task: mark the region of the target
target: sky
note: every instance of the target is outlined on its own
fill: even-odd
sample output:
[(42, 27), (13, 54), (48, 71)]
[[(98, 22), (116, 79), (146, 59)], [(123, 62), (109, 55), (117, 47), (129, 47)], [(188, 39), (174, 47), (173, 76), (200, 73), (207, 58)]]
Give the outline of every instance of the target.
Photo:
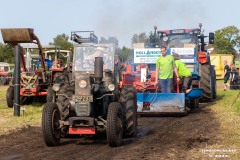
[[(53, 42), (53, 38), (60, 34), (66, 34), (70, 37), (71, 31), (94, 31), (99, 38), (113, 36), (117, 37), (120, 47), (125, 46), (131, 48), (131, 39), (134, 34), (139, 34), (143, 32), (149, 33), (149, 32), (154, 30), (154, 26), (158, 26), (158, 30), (193, 28), (197, 28), (200, 21), (203, 25), (206, 34), (228, 26), (234, 26), (240, 29), (240, 20), (239, 16), (240, 0), (0, 0), (1, 4), (0, 15), (0, 28), (33, 28), (35, 33), (38, 37), (43, 45), (49, 44), (49, 42)], [(0, 43), (4, 41), (0, 38)]]

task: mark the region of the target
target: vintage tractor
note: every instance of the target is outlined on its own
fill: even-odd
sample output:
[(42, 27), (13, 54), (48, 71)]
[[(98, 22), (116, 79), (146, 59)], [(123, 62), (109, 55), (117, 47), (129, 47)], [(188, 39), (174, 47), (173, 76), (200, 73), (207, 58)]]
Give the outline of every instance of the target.
[[(132, 85), (136, 87), (137, 93), (138, 114), (160, 114), (173, 114), (186, 115), (187, 111), (187, 108), (192, 109), (198, 107), (200, 98), (204, 101), (210, 101), (214, 98), (216, 98), (216, 84), (214, 67), (211, 64), (209, 56), (204, 49), (204, 39), (205, 37), (201, 31), (201, 25), (199, 29), (182, 29), (158, 31), (155, 26), (155, 33), (150, 36), (150, 44), (146, 46), (139, 44), (134, 45), (133, 56), (133, 61), (132, 65), (127, 67), (126, 71), (122, 73), (122, 81), (119, 86)], [(181, 93), (181, 84), (177, 82), (175, 74), (173, 78), (173, 86), (172, 93), (161, 93), (161, 88), (158, 86), (154, 86), (155, 80), (158, 77), (155, 77), (156, 61), (161, 54), (160, 47), (164, 46), (168, 48), (168, 54), (178, 53), (181, 59), (191, 71), (193, 80), (192, 81), (191, 90), (185, 93)], [(214, 37), (213, 33), (210, 33), (209, 38), (209, 43), (213, 43)]]
[(10, 67), (9, 63), (4, 62), (0, 62), (0, 85), (8, 85), (11, 80), (12, 80), (12, 74), (10, 70)]
[[(47, 89), (50, 83), (50, 80), (48, 74), (49, 68), (51, 67), (52, 63), (48, 61), (45, 58), (43, 54), (43, 49), (51, 49), (56, 47), (57, 46), (50, 45), (42, 46), (39, 40), (37, 45), (32, 45), (22, 46), (23, 50), (22, 54), (21, 55), (21, 64), (20, 85), (20, 103), (23, 104), (31, 104), (35, 97), (41, 98), (39, 97), (45, 97), (47, 94)], [(13, 107), (14, 99), (14, 83), (9, 86), (6, 96), (7, 102), (8, 107)], [(32, 61), (34, 58), (38, 60), (39, 64), (38, 67), (32, 65)], [(38, 54), (33, 54), (32, 55), (31, 50), (35, 50), (36, 51), (40, 53)]]
[(91, 32), (89, 38), (84, 38), (78, 35), (77, 32), (71, 32), (71, 38), (73, 41), (79, 43), (74, 45), (73, 67), (72, 81), (62, 84), (54, 83), (53, 88), (54, 94), (53, 102), (49, 102), (44, 105), (42, 117), (42, 129), (44, 140), (47, 146), (55, 146), (59, 145), (61, 137), (65, 137), (68, 135), (79, 135), (83, 136), (94, 135), (102, 132), (106, 132), (108, 144), (112, 147), (120, 146), (123, 137), (128, 137), (135, 136), (137, 132), (137, 117), (136, 90), (131, 86), (126, 86), (120, 91), (114, 75), (114, 46), (111, 44), (96, 44), (96, 36)]
[(48, 88), (47, 101), (48, 102), (52, 102), (54, 93), (53, 92), (52, 87), (54, 83), (62, 84), (69, 80), (70, 83), (72, 76), (72, 72), (71, 51), (67, 50), (62, 50), (56, 49), (58, 50), (50, 50), (44, 51), (45, 57), (53, 62), (50, 71), (50, 84)]

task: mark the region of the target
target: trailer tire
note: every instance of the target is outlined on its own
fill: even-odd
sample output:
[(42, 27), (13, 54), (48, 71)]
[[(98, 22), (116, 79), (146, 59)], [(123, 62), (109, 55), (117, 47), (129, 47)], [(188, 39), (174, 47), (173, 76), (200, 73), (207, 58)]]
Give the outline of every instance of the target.
[(211, 75), (211, 65), (208, 63), (204, 64), (201, 64), (200, 70), (200, 74), (201, 78), (200, 83), (201, 88), (204, 90), (201, 100), (201, 101), (206, 102), (211, 102), (213, 99), (213, 83), (212, 81), (213, 79)]
[(107, 127), (106, 131), (107, 135), (107, 140), (109, 144), (110, 147), (116, 147), (120, 146), (122, 142), (123, 132), (123, 121), (122, 123), (123, 115), (122, 110), (121, 103), (117, 102), (113, 102), (109, 104), (107, 118)]
[(55, 146), (59, 145), (61, 136), (61, 131), (59, 122), (60, 118), (60, 112), (56, 103), (50, 102), (49, 102), (44, 105), (42, 116), (42, 130), (45, 143), (48, 146)]
[(134, 87), (130, 86), (123, 88), (120, 97), (120, 102), (122, 103), (123, 111), (123, 122), (124, 136), (125, 138), (132, 137), (137, 135), (137, 105), (136, 94), (136, 90)]
[(13, 107), (14, 99), (14, 87), (13, 86), (9, 86), (9, 89), (8, 87), (6, 95), (7, 105), (10, 109), (11, 108)]

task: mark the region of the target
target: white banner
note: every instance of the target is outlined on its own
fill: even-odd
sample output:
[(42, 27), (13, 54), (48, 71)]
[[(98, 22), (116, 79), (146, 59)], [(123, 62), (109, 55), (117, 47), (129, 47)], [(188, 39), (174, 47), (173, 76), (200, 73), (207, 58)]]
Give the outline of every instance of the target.
[(195, 58), (194, 54), (195, 48), (171, 48), (170, 51), (171, 56), (173, 53), (178, 53), (179, 56), (182, 62), (187, 63), (193, 63), (195, 62)]
[(148, 48), (150, 49), (145, 48), (147, 49), (134, 49), (134, 63), (145, 63), (152, 64), (156, 63), (156, 61), (159, 56), (161, 56), (161, 53), (160, 48)]

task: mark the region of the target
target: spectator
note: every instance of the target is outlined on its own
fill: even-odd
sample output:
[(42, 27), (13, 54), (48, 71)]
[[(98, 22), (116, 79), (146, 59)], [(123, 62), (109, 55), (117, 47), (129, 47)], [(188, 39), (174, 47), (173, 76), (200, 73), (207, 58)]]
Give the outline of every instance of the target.
[(237, 70), (235, 65), (233, 64), (231, 64), (231, 75), (232, 73), (230, 84), (230, 89), (239, 89), (238, 81), (239, 75), (238, 71)]
[(228, 86), (229, 88), (229, 84), (227, 83), (230, 77), (230, 74), (231, 70), (228, 64), (227, 63), (226, 59), (224, 62), (224, 75), (223, 73), (224, 81), (224, 90), (225, 92)]

